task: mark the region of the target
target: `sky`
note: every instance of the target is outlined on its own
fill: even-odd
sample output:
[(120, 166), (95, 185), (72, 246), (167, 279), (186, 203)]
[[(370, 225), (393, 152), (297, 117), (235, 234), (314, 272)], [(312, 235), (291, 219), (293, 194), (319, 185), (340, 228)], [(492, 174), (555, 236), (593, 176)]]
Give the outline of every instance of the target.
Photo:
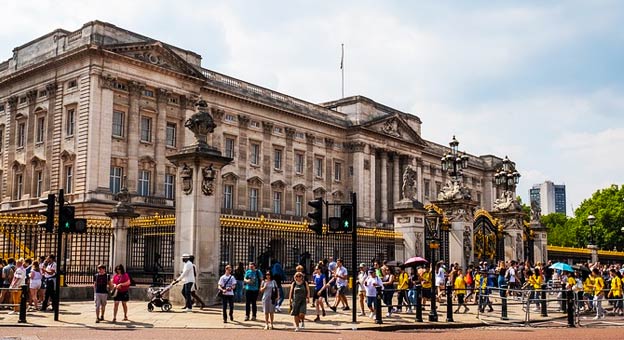
[(330, 101), (341, 98), (340, 45), (344, 44), (345, 96), (362, 95), (389, 106), (418, 116), (423, 121), (422, 138), (447, 145), (454, 134), (460, 142), (460, 149), (475, 155), (493, 154), (513, 160), (522, 176), (517, 191), (526, 203), (531, 185), (547, 180), (566, 185), (568, 215), (596, 190), (615, 184), (624, 185), (624, 56), (624, 2), (615, 0), (569, 1), (274, 1), (141, 1), (44, 1), (4, 0), (2, 4), (3, 18), (0, 22), (0, 61), (10, 58), (14, 48), (59, 28), (74, 31), (90, 20), (105, 21), (126, 29), (201, 54), (203, 67), (314, 103)]

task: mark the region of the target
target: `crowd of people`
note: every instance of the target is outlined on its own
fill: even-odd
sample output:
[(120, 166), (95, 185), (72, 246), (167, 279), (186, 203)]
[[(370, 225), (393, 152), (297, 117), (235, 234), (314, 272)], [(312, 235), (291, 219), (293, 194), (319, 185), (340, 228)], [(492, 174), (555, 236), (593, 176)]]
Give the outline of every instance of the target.
[[(613, 315), (623, 316), (624, 312), (622, 281), (624, 269), (621, 265), (609, 265), (598, 263), (586, 263), (575, 266), (573, 270), (560, 270), (553, 268), (551, 262), (533, 264), (529, 262), (501, 261), (496, 264), (484, 261), (470, 265), (465, 270), (457, 263), (448, 265), (440, 261), (432, 266), (425, 264), (416, 267), (392, 266), (386, 262), (374, 261), (370, 264), (360, 263), (355, 279), (359, 307), (359, 315), (376, 319), (378, 295), (382, 303), (386, 318), (396, 313), (412, 313), (418, 303), (424, 310), (431, 307), (432, 299), (442, 304), (445, 299), (453, 299), (454, 313), (468, 313), (470, 304), (476, 305), (481, 314), (495, 311), (490, 296), (494, 291), (513, 299), (528, 295), (525, 307), (540, 311), (544, 302), (539, 295), (545, 288), (558, 293), (559, 308), (564, 308), (564, 291), (573, 291), (576, 295), (578, 312), (595, 313), (595, 319), (605, 318), (608, 308)], [(293, 327), (295, 331), (305, 328), (307, 305), (311, 306), (316, 322), (327, 315), (326, 307), (336, 313), (338, 308), (347, 311), (351, 308), (347, 297), (350, 275), (342, 260), (330, 258), (318, 262), (311, 275), (307, 276), (301, 264), (289, 281), (280, 262), (274, 259), (269, 268), (261, 272), (252, 261), (246, 266), (240, 262), (235, 270), (229, 264), (216, 284), (222, 303), (223, 322), (234, 321), (234, 302), (245, 302), (245, 321), (256, 321), (258, 312), (257, 302), (259, 297), (264, 315), (265, 330), (273, 329), (274, 314), (282, 312), (283, 300), (288, 299), (289, 313), (293, 318)], [(3, 288), (0, 292), (0, 305), (12, 309), (11, 314), (18, 312), (22, 285), (28, 286), (28, 311), (47, 311), (57, 286), (57, 266), (54, 254), (36, 260), (19, 258), (0, 261)], [(116, 322), (119, 304), (123, 306), (124, 321), (129, 319), (127, 304), (131, 280), (123, 265), (116, 266), (112, 275), (108, 274), (105, 265), (99, 265), (93, 279), (96, 323), (104, 320), (107, 300), (111, 294), (114, 302), (112, 322)], [(184, 311), (192, 311), (194, 305), (206, 306), (197, 293), (197, 272), (192, 255), (184, 254), (182, 272), (173, 283), (182, 282), (182, 294), (185, 299)], [(452, 286), (452, 296), (447, 296), (446, 286)], [(286, 294), (283, 286), (290, 281)]]

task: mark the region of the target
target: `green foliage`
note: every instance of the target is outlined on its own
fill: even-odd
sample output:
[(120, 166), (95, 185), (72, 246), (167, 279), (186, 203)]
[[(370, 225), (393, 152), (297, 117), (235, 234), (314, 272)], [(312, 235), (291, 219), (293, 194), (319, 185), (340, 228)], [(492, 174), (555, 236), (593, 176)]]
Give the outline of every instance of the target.
[(593, 229), (594, 242), (600, 249), (611, 250), (615, 248), (623, 251), (624, 243), (624, 232), (622, 228), (624, 224), (624, 186), (613, 185), (610, 187), (596, 191), (591, 198), (584, 200), (575, 212), (574, 218), (569, 218), (561, 214), (551, 214), (542, 216), (541, 223), (549, 228), (548, 237), (548, 243), (552, 245), (580, 247), (585, 247), (589, 244), (591, 237), (591, 229), (587, 220), (588, 215), (594, 215), (596, 219)]
[(524, 214), (523, 219), (526, 222), (530, 222), (531, 214), (531, 208), (530, 206), (523, 203), (521, 197), (517, 195), (517, 199), (520, 204), (521, 204), (522, 210)]

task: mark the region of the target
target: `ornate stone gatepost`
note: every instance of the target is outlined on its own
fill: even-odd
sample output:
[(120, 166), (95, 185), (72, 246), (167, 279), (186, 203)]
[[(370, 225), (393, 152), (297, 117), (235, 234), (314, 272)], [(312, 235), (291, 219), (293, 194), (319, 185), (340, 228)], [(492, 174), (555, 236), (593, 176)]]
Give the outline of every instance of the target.
[(502, 234), (504, 238), (504, 248), (505, 252), (504, 257), (505, 260), (512, 260), (525, 261), (523, 237), (524, 228), (523, 223), (523, 219), (525, 215), (513, 191), (508, 190), (503, 192), (500, 198), (496, 199), (493, 205), (493, 209), (492, 216), (499, 220), (499, 226), (502, 227)]
[[(547, 242), (547, 228), (540, 223), (541, 209), (537, 202), (533, 201), (531, 205), (531, 219), (527, 227), (528, 237), (527, 242), (529, 242), (529, 246), (533, 245), (533, 259), (529, 258), (533, 263), (538, 262), (546, 263), (548, 259)], [(526, 253), (524, 257), (528, 257)]]
[(118, 203), (111, 212), (106, 213), (107, 216), (111, 218), (111, 224), (113, 228), (113, 239), (109, 266), (114, 267), (122, 263), (126, 269), (127, 267), (127, 236), (130, 219), (138, 217), (140, 215), (134, 212), (134, 208), (129, 204), (130, 200), (130, 196), (124, 183), (123, 188), (115, 195), (115, 199), (118, 200)]
[(403, 176), (402, 199), (396, 203), (392, 211), (394, 218), (394, 228), (396, 232), (402, 233), (404, 240), (403, 249), (403, 253), (395, 253), (396, 260), (404, 261), (411, 257), (418, 256), (425, 257), (424, 238), (424, 217), (426, 212), (423, 207), (423, 204), (416, 199), (417, 195), (416, 187), (417, 171), (413, 166), (408, 165), (405, 170)]
[(444, 214), (450, 223), (450, 228), (448, 236), (448, 241), (449, 263), (458, 263), (465, 269), (471, 262), (474, 257), (473, 248), (473, 217), (477, 202), (471, 200), (471, 196), (468, 189), (462, 186), (459, 181), (451, 181), (446, 184), (438, 195), (438, 200), (433, 202), (444, 211)]
[[(178, 168), (178, 175), (176, 179), (176, 216), (174, 278), (180, 273), (182, 265), (181, 257), (183, 253), (189, 253), (194, 255), (198, 278), (199, 294), (205, 301), (213, 302), (216, 292), (216, 283), (219, 277), (220, 251), (220, 207), (222, 193), (217, 184), (222, 167), (230, 163), (232, 159), (221, 155), (221, 152), (207, 143), (208, 134), (213, 132), (216, 125), (208, 109), (207, 103), (203, 100), (199, 100), (196, 105), (198, 111), (187, 120), (185, 126), (195, 135), (196, 143), (183, 148), (180, 153), (166, 157)], [(171, 297), (175, 300), (181, 301), (182, 297), (178, 289), (174, 289)], [(212, 108), (213, 115), (216, 109)]]

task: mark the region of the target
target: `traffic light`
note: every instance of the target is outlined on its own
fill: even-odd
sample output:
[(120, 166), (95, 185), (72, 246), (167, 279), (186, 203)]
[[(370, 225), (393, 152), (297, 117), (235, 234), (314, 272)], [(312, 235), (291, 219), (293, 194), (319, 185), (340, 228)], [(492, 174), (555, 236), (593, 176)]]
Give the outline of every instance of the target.
[(74, 231), (71, 229), (75, 229), (75, 206), (65, 205), (59, 210), (59, 227), (62, 233), (69, 233)]
[(54, 223), (55, 205), (55, 201), (56, 197), (55, 194), (49, 194), (47, 199), (40, 199), (40, 202), (47, 206), (37, 212), (41, 215), (46, 216), (46, 220), (38, 222), (39, 226), (45, 227), (46, 231), (52, 233), (54, 230)]
[(310, 229), (316, 233), (317, 235), (321, 236), (323, 232), (323, 205), (324, 203), (322, 197), (314, 200), (308, 201), (308, 205), (315, 209), (313, 212), (308, 213), (308, 217), (312, 220), (308, 227)]
[(353, 229), (353, 206), (351, 205), (342, 205), (340, 208), (340, 227), (341, 231), (346, 232), (344, 233), (351, 232)]

